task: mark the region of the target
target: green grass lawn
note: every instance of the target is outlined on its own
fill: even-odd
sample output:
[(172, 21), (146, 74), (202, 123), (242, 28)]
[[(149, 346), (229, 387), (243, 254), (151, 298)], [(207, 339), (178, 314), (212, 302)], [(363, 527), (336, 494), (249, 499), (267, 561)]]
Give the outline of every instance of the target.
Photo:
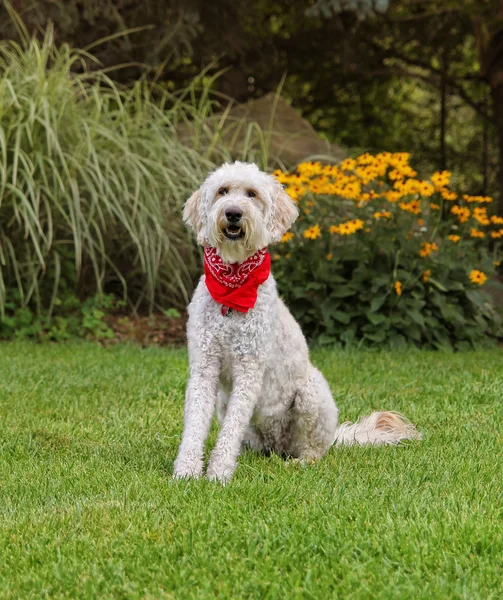
[(314, 352), (313, 359), (330, 381), (343, 421), (375, 409), (400, 409), (424, 432), (424, 441), (395, 448), (335, 448), (319, 463), (306, 467), (245, 452), (231, 484), (225, 487), (205, 481), (173, 482), (170, 478), (182, 428), (184, 388), (187, 376), (186, 351), (124, 347), (103, 348), (86, 344), (56, 345), (0, 344), (0, 598), (215, 598), (398, 598), (503, 598), (503, 410), (503, 354), (500, 350), (467, 354)]

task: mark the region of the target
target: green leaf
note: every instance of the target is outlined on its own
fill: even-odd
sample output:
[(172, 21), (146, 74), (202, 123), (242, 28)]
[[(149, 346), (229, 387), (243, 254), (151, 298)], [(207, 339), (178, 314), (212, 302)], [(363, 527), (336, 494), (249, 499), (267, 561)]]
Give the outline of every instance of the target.
[(383, 313), (374, 313), (370, 311), (366, 314), (368, 320), (374, 325), (380, 325), (388, 321), (389, 320), (387, 316), (382, 314)]
[(399, 334), (395, 334), (391, 336), (389, 341), (391, 349), (396, 350), (403, 350), (407, 349), (408, 345), (409, 345), (406, 338), (403, 335)]
[(418, 310), (413, 309), (407, 311), (408, 316), (416, 323), (422, 327), (423, 329), (425, 326), (425, 320), (423, 316)]
[(444, 293), (448, 291), (446, 287), (436, 279), (430, 277), (428, 282)]
[(466, 295), (471, 302), (477, 307), (479, 307), (479, 308), (483, 306), (485, 302), (484, 298), (479, 290), (475, 290), (471, 289), (466, 291)]
[(370, 312), (375, 312), (379, 310), (383, 305), (388, 297), (389, 293), (385, 293), (387, 294), (382, 294), (374, 297), (370, 305)]
[(357, 289), (352, 286), (348, 285), (346, 286), (342, 286), (335, 289), (331, 292), (331, 297), (338, 298), (343, 298), (353, 296), (357, 291)]
[(384, 330), (380, 330), (374, 333), (366, 333), (364, 334), (364, 338), (377, 343), (383, 343), (386, 338), (386, 333)]
[(344, 312), (339, 310), (335, 310), (332, 314), (335, 319), (341, 323), (345, 324), (349, 324), (351, 317), (347, 312)]
[(322, 345), (330, 345), (335, 343), (336, 342), (336, 338), (334, 336), (328, 335), (325, 332), (318, 337), (318, 343)]

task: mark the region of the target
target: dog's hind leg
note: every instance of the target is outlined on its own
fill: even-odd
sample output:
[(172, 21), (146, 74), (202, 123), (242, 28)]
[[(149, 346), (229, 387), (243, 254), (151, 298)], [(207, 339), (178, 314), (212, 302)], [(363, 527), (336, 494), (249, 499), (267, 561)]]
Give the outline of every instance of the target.
[(334, 402), (329, 386), (322, 374), (316, 368), (311, 367), (309, 376), (305, 382), (299, 389), (291, 410), (292, 414), (289, 454), (302, 460), (307, 460), (319, 458), (325, 454), (333, 443), (338, 421), (338, 410)]
[(243, 447), (247, 448), (253, 451), (260, 453), (266, 453), (267, 451), (262, 435), (251, 425), (247, 429), (244, 436), (243, 443)]

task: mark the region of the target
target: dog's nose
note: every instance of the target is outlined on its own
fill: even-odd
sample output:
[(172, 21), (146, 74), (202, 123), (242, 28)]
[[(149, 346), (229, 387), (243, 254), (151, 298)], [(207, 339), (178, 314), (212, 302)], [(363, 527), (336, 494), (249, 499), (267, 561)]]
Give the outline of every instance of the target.
[(225, 212), (226, 219), (227, 219), (229, 223), (235, 223), (239, 222), (243, 214), (241, 210), (236, 208), (230, 208), (232, 209), (227, 209)]

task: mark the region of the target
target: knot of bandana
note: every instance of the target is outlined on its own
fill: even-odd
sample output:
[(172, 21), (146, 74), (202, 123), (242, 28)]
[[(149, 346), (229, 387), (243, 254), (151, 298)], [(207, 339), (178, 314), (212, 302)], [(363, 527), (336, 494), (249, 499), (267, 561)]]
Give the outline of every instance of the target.
[(215, 248), (204, 247), (204, 269), (206, 286), (213, 299), (222, 306), (222, 314), (226, 315), (230, 308), (245, 313), (256, 304), (258, 287), (266, 281), (270, 274), (271, 258), (265, 247), (242, 263), (227, 264), (222, 261)]

